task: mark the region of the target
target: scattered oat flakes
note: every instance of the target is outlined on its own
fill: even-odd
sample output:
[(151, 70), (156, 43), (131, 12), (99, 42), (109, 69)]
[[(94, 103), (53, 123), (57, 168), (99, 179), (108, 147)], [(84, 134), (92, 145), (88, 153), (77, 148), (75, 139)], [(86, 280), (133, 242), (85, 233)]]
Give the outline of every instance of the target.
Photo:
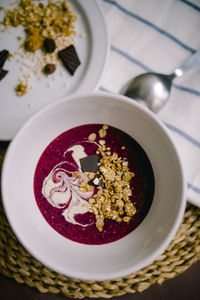
[(95, 133), (91, 133), (88, 137), (88, 140), (91, 141), (95, 141), (96, 139), (96, 134)]
[(21, 80), (18, 85), (17, 85), (15, 89), (18, 96), (23, 96), (24, 95), (28, 92), (28, 88)]
[(80, 33), (79, 36), (80, 37), (82, 38), (86, 36), (85, 35), (84, 33)]
[(105, 145), (105, 140), (99, 140), (99, 144), (101, 145)]
[(95, 214), (96, 222), (96, 226), (100, 233), (103, 229), (105, 219), (111, 219), (121, 223), (122, 219), (124, 222), (128, 222), (132, 219), (130, 218), (137, 212), (133, 204), (129, 199), (131, 195), (130, 182), (133, 177), (134, 177), (134, 173), (129, 171), (128, 162), (124, 163), (125, 161), (120, 158), (117, 153), (113, 153), (113, 154), (105, 152), (100, 161), (100, 165), (98, 170), (96, 174), (98, 176), (96, 184), (102, 181), (105, 187), (98, 186), (98, 192), (89, 200), (90, 206), (89, 211)]
[(100, 138), (104, 138), (106, 135), (106, 130), (102, 128), (102, 129), (99, 130), (99, 134)]
[[(95, 173), (93, 172), (89, 172), (87, 176), (88, 176), (89, 179), (94, 179), (95, 175)], [(85, 174), (86, 176), (86, 171)]]
[(72, 175), (80, 179), (81, 179), (81, 174), (77, 172), (73, 172), (75, 173), (72, 173)]
[(82, 192), (86, 192), (84, 193), (91, 191), (95, 190), (94, 189), (93, 186), (89, 185), (86, 181), (87, 180), (81, 180), (80, 184), (79, 185), (79, 190)]
[(47, 85), (49, 87), (51, 87), (53, 84), (53, 82), (48, 82)]

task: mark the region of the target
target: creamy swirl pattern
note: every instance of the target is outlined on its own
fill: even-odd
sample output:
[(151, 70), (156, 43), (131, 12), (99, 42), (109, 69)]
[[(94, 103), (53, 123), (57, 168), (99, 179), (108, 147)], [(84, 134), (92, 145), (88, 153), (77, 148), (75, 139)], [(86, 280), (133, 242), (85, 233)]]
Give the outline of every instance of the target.
[[(89, 204), (87, 200), (93, 195), (93, 191), (87, 192), (81, 192), (78, 187), (80, 183), (83, 179), (87, 181), (88, 179), (81, 170), (79, 160), (87, 155), (84, 151), (84, 147), (80, 145), (75, 145), (67, 150), (64, 154), (64, 157), (67, 152), (72, 152), (72, 157), (75, 163), (71, 163), (67, 161), (63, 161), (55, 166), (44, 180), (42, 188), (42, 193), (49, 203), (54, 207), (61, 209), (66, 208), (62, 213), (66, 221), (71, 223), (75, 225), (79, 225), (84, 227), (92, 224), (83, 225), (75, 220), (75, 216), (78, 214), (83, 214), (89, 211)], [(64, 164), (73, 166), (75, 168), (75, 172), (80, 174), (80, 179), (72, 175), (73, 172), (68, 171), (62, 167)]]

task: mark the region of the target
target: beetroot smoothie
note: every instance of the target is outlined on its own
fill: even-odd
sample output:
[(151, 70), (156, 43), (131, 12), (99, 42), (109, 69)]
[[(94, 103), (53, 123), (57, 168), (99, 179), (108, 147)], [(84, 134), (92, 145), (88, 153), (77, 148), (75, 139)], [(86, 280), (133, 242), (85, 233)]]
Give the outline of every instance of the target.
[[(82, 158), (95, 154), (99, 146), (100, 137), (98, 135), (99, 130), (102, 128), (102, 124), (90, 124), (76, 127), (64, 132), (50, 143), (42, 154), (37, 165), (34, 178), (34, 191), (37, 204), (42, 214), (51, 227), (66, 238), (76, 242), (93, 245), (100, 245), (116, 241), (124, 237), (134, 230), (143, 220), (149, 211), (153, 199), (154, 191), (154, 176), (150, 161), (141, 146), (131, 137), (124, 132), (109, 125), (104, 138), (106, 145), (109, 149), (110, 153), (117, 153), (120, 158), (126, 158), (128, 163), (129, 169), (135, 176), (131, 179), (130, 184), (131, 194), (129, 198), (136, 208), (136, 212), (129, 222), (116, 222), (115, 220), (105, 219), (103, 229), (100, 233), (95, 224), (95, 217), (94, 213), (89, 212), (90, 205), (88, 201), (97, 191), (96, 186), (93, 190), (81, 191), (79, 187), (81, 180), (90, 181), (82, 171), (80, 162)], [(96, 134), (97, 138), (89, 142), (88, 137), (92, 133)]]

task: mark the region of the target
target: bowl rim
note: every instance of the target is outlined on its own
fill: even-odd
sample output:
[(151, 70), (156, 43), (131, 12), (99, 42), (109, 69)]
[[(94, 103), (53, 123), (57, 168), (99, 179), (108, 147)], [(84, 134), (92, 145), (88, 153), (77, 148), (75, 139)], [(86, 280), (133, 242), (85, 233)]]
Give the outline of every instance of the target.
[[(168, 129), (158, 118), (155, 114), (135, 101), (130, 99), (127, 97), (122, 95), (114, 94), (102, 91), (87, 93), (77, 93), (69, 96), (63, 97), (57, 101), (46, 106), (31, 116), (19, 130), (9, 145), (5, 155), (2, 167), (2, 178), (1, 182), (2, 198), (3, 207), (12, 230), (25, 249), (34, 257), (43, 264), (52, 270), (53, 270), (66, 276), (82, 280), (86, 280), (99, 281), (110, 280), (123, 277), (140, 270), (150, 264), (160, 256), (170, 243), (178, 230), (184, 214), (186, 205), (186, 183), (184, 170), (176, 147), (169, 133)], [(138, 108), (150, 117), (163, 131), (170, 142), (175, 154), (181, 176), (180, 180), (182, 188), (180, 195), (181, 197), (179, 207), (176, 218), (169, 232), (165, 238), (160, 244), (160, 246), (139, 263), (122, 270), (116, 274), (115, 271), (110, 272), (109, 275), (105, 274), (103, 276), (99, 273), (87, 275), (87, 271), (80, 276), (75, 272), (66, 270), (65, 275), (59, 269), (47, 259), (41, 259), (39, 254), (35, 253), (34, 249), (30, 246), (26, 244), (18, 231), (15, 227), (15, 223), (10, 216), (5, 199), (6, 197), (5, 184), (6, 180), (5, 176), (7, 167), (9, 162), (10, 154), (20, 138), (27, 129), (27, 127), (43, 114), (54, 107), (59, 106), (67, 102), (74, 101), (74, 99), (93, 97), (96, 97), (113, 99), (121, 103), (123, 101)]]

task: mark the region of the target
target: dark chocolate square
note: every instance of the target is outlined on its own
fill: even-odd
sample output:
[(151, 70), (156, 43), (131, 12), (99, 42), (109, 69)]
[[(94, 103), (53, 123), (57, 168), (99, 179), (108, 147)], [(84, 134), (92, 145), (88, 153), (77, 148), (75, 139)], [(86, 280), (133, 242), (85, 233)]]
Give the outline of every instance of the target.
[(4, 50), (0, 51), (0, 68), (2, 68), (7, 58), (8, 58), (9, 52), (8, 50)]
[(4, 70), (0, 68), (0, 80), (1, 80), (7, 75), (8, 71), (6, 70)]
[(88, 156), (81, 159), (80, 160), (81, 168), (83, 172), (96, 172), (98, 168), (98, 156), (97, 154), (93, 154), (93, 155)]
[(81, 63), (79, 59), (78, 55), (74, 46), (72, 45), (70, 45), (70, 46), (60, 51), (58, 51), (58, 55), (61, 60), (62, 61), (64, 65), (70, 73), (72, 75), (73, 75), (77, 68)]

